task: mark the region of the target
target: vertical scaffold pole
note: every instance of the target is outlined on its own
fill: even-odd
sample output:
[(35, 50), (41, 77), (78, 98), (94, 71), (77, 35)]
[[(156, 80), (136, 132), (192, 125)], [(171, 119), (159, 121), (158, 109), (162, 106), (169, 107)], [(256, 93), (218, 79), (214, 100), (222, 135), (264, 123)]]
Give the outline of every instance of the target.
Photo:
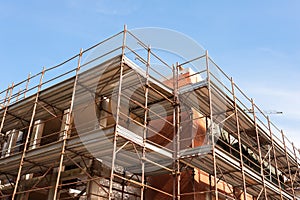
[(31, 118), (28, 129), (27, 135), (25, 140), (24, 147), (21, 158), (19, 166), (19, 168), (15, 184), (12, 196), (12, 200), (14, 200), (16, 195), (18, 186), (21, 176), (22, 169), (24, 162), (25, 155), (27, 150), (28, 143), (30, 138), (30, 136), (32, 129), (33, 124), (39, 99), (39, 95), (41, 90), (43, 80), (45, 72), (45, 68), (43, 68), (43, 70), (41, 73), (41, 75), (37, 91), (35, 99), (32, 113)]
[(173, 120), (173, 125), (174, 129), (173, 130), (174, 134), (173, 139), (173, 149), (174, 153), (173, 164), (174, 175), (173, 180), (173, 199), (181, 200), (180, 199), (180, 182), (181, 178), (180, 165), (179, 155), (180, 145), (180, 134), (179, 130), (180, 124), (180, 108), (178, 92), (179, 84), (178, 86), (179, 78), (178, 76), (179, 72), (179, 65), (177, 62), (175, 66), (173, 64), (173, 85), (174, 99)]
[(124, 63), (124, 59), (126, 40), (127, 28), (125, 24), (124, 26), (123, 36), (122, 51), (121, 59), (120, 72), (120, 78), (119, 82), (118, 91), (116, 114), (116, 118), (115, 122), (116, 122), (114, 134), (112, 160), (111, 166), (111, 170), (109, 186), (109, 195), (108, 199), (110, 200), (113, 199), (113, 186), (114, 172), (116, 155), (117, 143), (117, 139), (118, 135), (117, 128), (119, 123), (120, 107), (121, 100), (122, 86), (123, 75)]
[(270, 135), (271, 143), (272, 146), (274, 159), (275, 163), (275, 167), (277, 178), (280, 195), (280, 199), (282, 200), (283, 199), (282, 192), (281, 184), (279, 174), (277, 159), (275, 146), (274, 144), (273, 135), (271, 127), (271, 123), (269, 117), (270, 116), (267, 116), (268, 126), (269, 131)]
[(217, 200), (219, 199), (218, 195), (217, 176), (217, 165), (216, 161), (215, 144), (215, 140), (213, 132), (213, 111), (212, 104), (213, 106), (212, 99), (212, 91), (210, 74), (209, 61), (208, 51), (206, 49), (206, 63), (207, 79), (207, 83), (209, 99), (210, 115), (210, 128), (209, 132), (212, 136), (212, 149), (213, 163), (213, 167), (214, 175), (213, 173), (214, 179), (214, 184), (215, 196), (215, 200)]
[(295, 194), (293, 180), (291, 173), (291, 169), (290, 165), (289, 156), (287, 150), (287, 148), (285, 140), (285, 136), (283, 132), (283, 130), (281, 130), (282, 140), (284, 147), (286, 160), (288, 169), (289, 177), (291, 184), (291, 189), (293, 197), (293, 199), (296, 199)]
[(20, 93), (21, 93), (21, 89), (20, 88), (17, 94), (15, 102), (18, 102)]
[(176, 73), (176, 94), (175, 92), (176, 98), (176, 141), (177, 147), (176, 145), (177, 155), (176, 159), (177, 169), (177, 199), (180, 200), (181, 198), (181, 189), (180, 185), (181, 179), (180, 162), (179, 152), (180, 150), (180, 110), (179, 93), (179, 67), (177, 62)]
[(234, 108), (236, 123), (238, 138), (239, 148), (240, 164), (242, 176), (243, 182), (243, 196), (245, 200), (247, 199), (247, 191), (245, 178), (244, 165), (242, 149), (242, 145), (240, 129), (239, 118), (238, 112), (236, 99), (235, 92), (235, 85), (233, 79), (231, 78), (232, 93), (234, 102)]
[(30, 81), (31, 74), (29, 72), (28, 77), (26, 83), (26, 85), (24, 93), (24, 98), (26, 98), (26, 93), (27, 93)]
[(145, 105), (144, 120), (144, 124), (143, 141), (143, 145), (142, 160), (141, 159), (142, 167), (142, 178), (141, 183), (142, 181), (141, 194), (141, 200), (145, 199), (144, 198), (145, 184), (145, 162), (143, 159), (146, 158), (146, 146), (148, 127), (148, 122), (147, 118), (148, 114), (148, 102), (149, 84), (149, 73), (150, 63), (151, 47), (149, 46), (147, 50), (147, 56), (146, 71), (145, 90), (145, 102), (144, 107)]
[(261, 171), (261, 175), (263, 188), (262, 189), (264, 193), (264, 199), (268, 200), (267, 194), (265, 182), (265, 178), (264, 174), (263, 163), (262, 155), (261, 151), (260, 144), (259, 132), (257, 122), (255, 111), (255, 106), (254, 101), (255, 100), (251, 99), (252, 109), (254, 121), (255, 130), (256, 134), (257, 143), (259, 155), (259, 160)]
[[(12, 95), (14, 83), (13, 82), (12, 87), (9, 85), (6, 91), (5, 97), (3, 102), (3, 106), (4, 110), (0, 126), (0, 134), (1, 136), (2, 132), (3, 129), (6, 116), (9, 104), (10, 104), (10, 100)], [(4, 141), (0, 141), (0, 150), (2, 149), (4, 145)], [(0, 153), (0, 158), (1, 156), (1, 151)]]
[(172, 199), (175, 200), (177, 195), (176, 191), (177, 177), (176, 159), (176, 146), (175, 141), (176, 141), (175, 137), (176, 131), (176, 105), (175, 88), (176, 70), (174, 64), (172, 65), (173, 81), (173, 101), (173, 170), (172, 179), (173, 183), (172, 192)]
[(4, 124), (8, 109), (8, 105), (9, 106), (13, 91), (14, 85), (14, 83), (12, 83), (12, 86), (8, 86), (8, 88), (6, 92), (5, 98), (4, 105), (5, 106), (3, 116), (1, 122), (0, 128), (0, 132), (1, 134)]
[[(300, 174), (299, 175), (300, 171), (299, 173), (300, 168), (299, 164), (300, 165), (297, 155), (296, 151), (297, 151), (295, 146), (293, 142), (292, 143), (293, 150), (295, 161), (296, 161), (297, 169), (294, 174), (293, 182), (294, 181), (296, 181), (296, 179)], [(295, 187), (295, 184), (294, 185)]]
[(73, 86), (71, 101), (69, 112), (67, 115), (65, 130), (63, 132), (63, 140), (60, 158), (59, 166), (57, 174), (56, 182), (54, 190), (53, 200), (56, 200), (57, 198), (58, 190), (60, 179), (61, 174), (63, 166), (63, 162), (65, 153), (66, 145), (67, 140), (70, 126), (71, 122), (71, 117), (73, 112), (74, 102), (77, 84), (78, 79), (78, 75), (81, 67), (81, 62), (82, 54), (83, 50), (81, 49), (79, 54), (78, 61), (77, 65), (75, 78)]
[(208, 200), (212, 200), (212, 191), (211, 193), (212, 185), (212, 178), (210, 173), (209, 175), (209, 188), (210, 192), (209, 190), (209, 196)]

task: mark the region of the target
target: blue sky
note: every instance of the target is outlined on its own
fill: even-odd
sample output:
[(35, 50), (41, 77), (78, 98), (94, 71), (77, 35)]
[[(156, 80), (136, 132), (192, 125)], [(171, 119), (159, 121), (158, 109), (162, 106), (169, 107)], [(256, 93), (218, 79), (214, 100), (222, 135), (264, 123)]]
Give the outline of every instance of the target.
[(166, 1), (157, 0), (147, 1), (127, 0), (117, 1), (95, 0), (78, 0), (26, 1), (0, 1), (0, 23), (1, 27), (0, 36), (0, 60), (1, 78), (0, 85), (1, 91), (14, 81), (18, 82), (26, 78), (29, 72), (36, 73), (44, 66), (49, 67), (59, 63), (79, 52), (80, 48), (86, 48), (122, 30), (124, 24), (128, 24), (128, 29), (142, 27), (161, 27), (176, 30), (193, 38), (206, 49), (214, 60), (228, 75), (233, 77), (236, 83), (264, 110), (273, 110), (282, 111), (284, 115), (270, 115), (271, 119), (300, 147), (300, 137), (299, 133), (300, 121), (300, 43), (299, 39), (300, 31), (300, 1), (294, 0), (281, 1), (277, 0), (255, 1)]

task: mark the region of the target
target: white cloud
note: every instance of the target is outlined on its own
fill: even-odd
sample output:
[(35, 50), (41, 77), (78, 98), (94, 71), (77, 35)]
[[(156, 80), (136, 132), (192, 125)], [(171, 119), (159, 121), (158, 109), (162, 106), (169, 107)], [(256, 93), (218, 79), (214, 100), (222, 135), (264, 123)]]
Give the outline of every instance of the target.
[(284, 52), (278, 51), (268, 47), (259, 47), (258, 50), (260, 53), (264, 54), (264, 56), (270, 56), (274, 58), (279, 59), (277, 58), (283, 59), (287, 58), (287, 56)]

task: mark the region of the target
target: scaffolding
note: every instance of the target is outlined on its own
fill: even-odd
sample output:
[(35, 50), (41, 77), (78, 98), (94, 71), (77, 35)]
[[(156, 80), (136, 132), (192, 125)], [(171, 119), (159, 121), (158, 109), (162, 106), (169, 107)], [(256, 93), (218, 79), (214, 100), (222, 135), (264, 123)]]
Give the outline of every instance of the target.
[(176, 199), (256, 199), (298, 199), (297, 194), (299, 187), (299, 152), (285, 134), (271, 122), (269, 118), (222, 70), (209, 56), (207, 51), (199, 52), (199, 57), (180, 63), (167, 64), (159, 54), (130, 31), (124, 30), (86, 50), (81, 50), (77, 55), (62, 63), (34, 75), (29, 75), (27, 79), (19, 83), (9, 85), (7, 89), (0, 93), (0, 140), (0, 199), (26, 200), (31, 199)]

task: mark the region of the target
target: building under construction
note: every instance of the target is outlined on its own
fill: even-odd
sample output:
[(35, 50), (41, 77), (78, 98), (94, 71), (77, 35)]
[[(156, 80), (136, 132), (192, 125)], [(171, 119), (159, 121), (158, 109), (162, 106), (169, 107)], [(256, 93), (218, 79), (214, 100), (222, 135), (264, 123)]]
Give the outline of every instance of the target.
[(22, 82), (10, 85), (7, 89), (1, 92), (0, 107), (0, 199), (32, 200), (73, 199), (79, 200), (92, 199), (179, 199), (184, 200), (197, 199), (245, 199), (297, 199), (300, 181), (299, 168), (299, 152), (280, 129), (275, 126), (266, 115), (221, 69), (209, 56), (207, 51), (200, 52), (197, 57), (181, 62), (175, 59), (170, 63), (164, 60), (164, 54), (160, 55), (132, 32), (125, 29), (119, 33), (86, 50), (81, 50), (79, 54), (56, 66), (42, 70), (42, 72), (29, 76)]

